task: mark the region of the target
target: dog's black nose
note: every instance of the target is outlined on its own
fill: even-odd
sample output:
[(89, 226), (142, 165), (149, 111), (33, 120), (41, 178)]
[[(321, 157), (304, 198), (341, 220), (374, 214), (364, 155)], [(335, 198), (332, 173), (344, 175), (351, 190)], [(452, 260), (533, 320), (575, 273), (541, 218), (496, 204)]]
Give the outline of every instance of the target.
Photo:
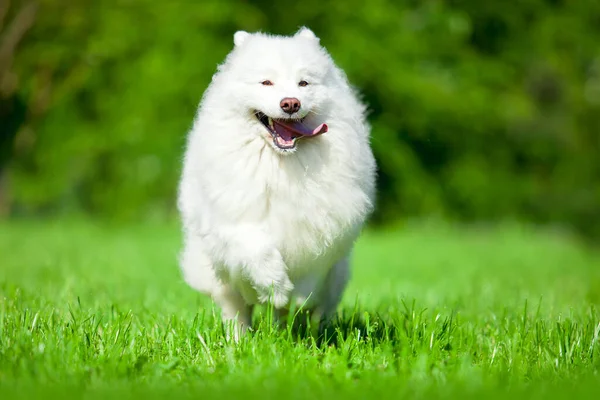
[(301, 104), (298, 98), (285, 98), (281, 100), (280, 105), (281, 109), (285, 112), (289, 114), (292, 114), (296, 112), (301, 108)]

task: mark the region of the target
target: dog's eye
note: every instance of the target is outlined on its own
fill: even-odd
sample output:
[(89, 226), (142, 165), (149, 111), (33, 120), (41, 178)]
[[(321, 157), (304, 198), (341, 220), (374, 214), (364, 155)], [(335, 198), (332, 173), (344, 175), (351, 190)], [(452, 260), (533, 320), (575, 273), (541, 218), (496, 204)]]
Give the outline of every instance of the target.
[(308, 85), (308, 82), (304, 80), (301, 81), (297, 84), (301, 87), (304, 87)]
[(273, 82), (269, 80), (264, 80), (266, 81), (262, 81), (261, 84), (265, 86), (272, 86), (273, 84)]

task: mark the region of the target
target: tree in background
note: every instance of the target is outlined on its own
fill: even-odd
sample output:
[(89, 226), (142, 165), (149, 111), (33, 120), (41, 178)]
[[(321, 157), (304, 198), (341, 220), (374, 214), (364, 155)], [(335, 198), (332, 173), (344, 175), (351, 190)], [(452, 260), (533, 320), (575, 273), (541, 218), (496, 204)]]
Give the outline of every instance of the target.
[(37, 5), (32, 2), (19, 6), (11, 14), (11, 4), (9, 0), (5, 0), (0, 3), (0, 139), (0, 216), (8, 214), (8, 205), (7, 195), (8, 185), (6, 173), (7, 165), (12, 152), (14, 139), (26, 116), (26, 105), (18, 91), (19, 77), (12, 67), (15, 54), (19, 45), (27, 32), (32, 26), (35, 20)]
[(495, 220), (506, 218), (571, 225), (587, 235), (600, 235), (600, 164), (597, 157), (600, 146), (600, 1), (529, 0), (517, 2), (375, 0), (367, 3), (351, 0), (331, 4), (315, 0), (306, 0), (298, 8), (284, 2), (222, 0), (155, 2), (149, 0), (93, 2), (74, 0), (67, 7), (59, 0), (39, 0), (41, 10), (34, 26), (20, 46), (13, 69), (22, 78), (17, 94), (27, 107), (26, 130), (22, 128), (8, 173), (11, 179), (10, 202), (14, 215), (83, 211), (112, 218), (133, 219), (172, 215), (184, 139), (201, 96), (217, 66), (232, 47), (232, 34), (239, 29), (291, 34), (301, 25), (310, 25), (370, 105), (374, 149), (379, 165), (379, 196), (374, 222), (396, 221), (404, 217), (437, 215), (460, 220)]

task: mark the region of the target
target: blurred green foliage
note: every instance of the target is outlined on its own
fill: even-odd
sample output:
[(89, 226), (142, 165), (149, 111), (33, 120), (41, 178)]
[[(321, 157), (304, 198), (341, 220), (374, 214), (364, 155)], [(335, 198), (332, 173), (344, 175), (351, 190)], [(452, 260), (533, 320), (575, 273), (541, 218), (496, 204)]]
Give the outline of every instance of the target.
[[(83, 211), (120, 218), (142, 218), (172, 214), (185, 137), (201, 96), (217, 66), (232, 47), (232, 34), (239, 29), (291, 35), (302, 24), (310, 27), (363, 94), (370, 107), (374, 149), (379, 163), (379, 196), (375, 222), (394, 220), (407, 215), (435, 215), (466, 220), (512, 218), (572, 225), (585, 234), (600, 234), (600, 2), (591, 0), (447, 1), (386, 0), (331, 2), (306, 0), (301, 3), (221, 0), (157, 2), (146, 0), (83, 1), (40, 0), (35, 23), (18, 46), (11, 71), (20, 78), (14, 97), (27, 105), (27, 116), (16, 133), (6, 174), (5, 196), (13, 214)], [(15, 15), (20, 3), (14, 1), (8, 16)]]

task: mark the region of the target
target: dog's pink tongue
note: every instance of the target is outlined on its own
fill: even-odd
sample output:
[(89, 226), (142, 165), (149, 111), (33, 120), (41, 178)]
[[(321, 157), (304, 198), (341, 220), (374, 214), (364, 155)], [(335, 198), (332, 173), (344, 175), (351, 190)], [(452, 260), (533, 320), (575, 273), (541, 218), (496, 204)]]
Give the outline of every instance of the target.
[(302, 123), (293, 121), (287, 122), (288, 121), (273, 120), (274, 129), (278, 135), (282, 139), (286, 142), (292, 142), (295, 137), (312, 137), (327, 132), (328, 128), (326, 124), (321, 124), (312, 130), (310, 130), (303, 125)]

